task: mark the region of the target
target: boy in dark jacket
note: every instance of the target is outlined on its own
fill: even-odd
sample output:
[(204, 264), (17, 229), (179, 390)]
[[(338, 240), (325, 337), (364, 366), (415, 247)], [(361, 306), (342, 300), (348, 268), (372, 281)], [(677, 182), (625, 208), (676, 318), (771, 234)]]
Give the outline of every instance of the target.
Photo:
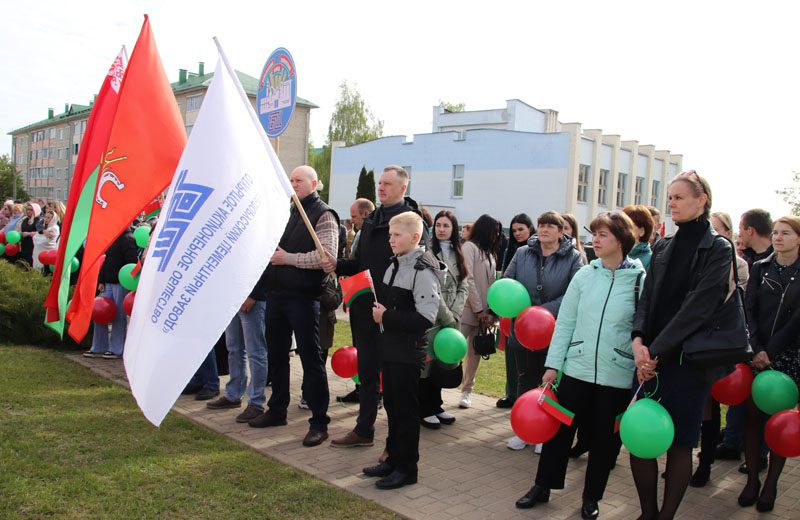
[(384, 276), (383, 304), (376, 302), (373, 309), (373, 319), (382, 329), (378, 342), (383, 380), (384, 405), (388, 415), (387, 460), (375, 466), (364, 468), (363, 473), (368, 476), (383, 477), (375, 483), (379, 489), (393, 489), (417, 482), (417, 463), (419, 459), (419, 437), (420, 433), (418, 389), (420, 372), (424, 362), (427, 348), (426, 333), (436, 319), (439, 303), (439, 284), (435, 270), (439, 269), (439, 262), (418, 245), (423, 233), (423, 223), (420, 216), (412, 212), (404, 212), (393, 217), (389, 223), (389, 240), (394, 256)]

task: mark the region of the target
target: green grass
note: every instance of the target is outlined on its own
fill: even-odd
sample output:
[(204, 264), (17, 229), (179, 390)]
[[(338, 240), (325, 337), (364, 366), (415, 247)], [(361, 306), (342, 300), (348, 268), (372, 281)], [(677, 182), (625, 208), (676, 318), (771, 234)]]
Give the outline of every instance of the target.
[[(505, 365), (504, 352), (497, 352), (497, 354), (490, 356), (490, 360), (481, 360), (476, 377), (474, 391), (478, 393), (498, 398), (503, 396), (505, 392)], [(352, 345), (352, 339), (349, 321), (340, 320), (336, 325), (334, 333), (334, 343), (330, 353), (331, 354), (338, 348), (344, 346)]]
[(26, 347), (0, 346), (0, 506), (0, 519), (55, 518), (79, 519), (96, 518), (271, 518), (397, 518), (392, 513), (370, 501), (364, 500), (256, 453), (172, 413), (157, 430), (144, 419), (127, 390), (94, 375), (65, 358), (60, 352)]

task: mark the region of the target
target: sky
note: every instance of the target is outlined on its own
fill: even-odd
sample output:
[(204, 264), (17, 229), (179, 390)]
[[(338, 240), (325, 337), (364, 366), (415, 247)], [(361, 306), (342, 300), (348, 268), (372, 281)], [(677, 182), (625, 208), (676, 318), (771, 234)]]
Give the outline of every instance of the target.
[[(792, 184), (792, 170), (800, 170), (800, 115), (797, 22), (800, 18), (800, 2), (682, 1), (492, 1), (317, 2), (300, 0), (288, 2), (148, 1), (118, 0), (114, 2), (40, 0), (3, 5), (4, 27), (0, 34), (0, 128), (4, 133), (45, 118), (49, 106), (62, 113), (65, 103), (87, 104), (99, 88), (106, 70), (123, 44), (131, 51), (147, 12), (169, 81), (177, 81), (179, 68), (196, 71), (200, 60), (212, 71), (218, 59), (212, 37), (217, 36), (234, 68), (257, 77), (271, 51), (281, 46), (291, 51), (298, 70), (298, 95), (320, 106), (311, 115), (311, 140), (316, 147), (324, 144), (329, 120), (342, 80), (356, 86), (376, 116), (383, 120), (385, 136), (431, 132), (432, 108), (441, 100), (466, 103), (466, 110), (503, 108), (507, 99), (519, 99), (533, 106), (558, 110), (561, 122), (574, 122), (684, 155), (684, 169), (695, 169), (711, 181), (714, 211), (729, 211), (734, 218), (750, 207), (764, 207), (776, 216), (788, 213), (788, 207), (774, 191)], [(0, 140), (0, 154), (11, 153), (10, 135)]]

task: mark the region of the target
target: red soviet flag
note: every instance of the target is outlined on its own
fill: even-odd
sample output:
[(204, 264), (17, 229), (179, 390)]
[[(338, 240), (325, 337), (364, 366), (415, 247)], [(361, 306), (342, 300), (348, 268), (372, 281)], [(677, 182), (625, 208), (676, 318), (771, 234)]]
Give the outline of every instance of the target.
[(137, 215), (170, 184), (187, 139), (184, 125), (175, 99), (159, 56), (147, 16), (132, 54), (122, 83), (117, 110), (105, 153), (101, 163), (83, 259), (83, 265), (72, 303), (67, 312), (67, 318), (70, 322), (69, 335), (77, 341), (82, 340), (88, 330), (102, 256), (120, 234), (126, 230)]

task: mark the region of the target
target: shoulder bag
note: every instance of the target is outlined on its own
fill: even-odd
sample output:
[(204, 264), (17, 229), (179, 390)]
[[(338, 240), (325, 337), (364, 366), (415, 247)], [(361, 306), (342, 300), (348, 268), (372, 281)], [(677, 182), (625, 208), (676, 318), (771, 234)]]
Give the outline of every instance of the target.
[(732, 247), (732, 268), (735, 287), (733, 292), (724, 303), (717, 308), (706, 326), (693, 333), (684, 341), (683, 346), (682, 358), (686, 363), (694, 368), (703, 370), (730, 367), (738, 363), (748, 362), (752, 357), (753, 353), (749, 343), (749, 336), (744, 312), (742, 290), (739, 286), (739, 282), (735, 258), (735, 248)]

